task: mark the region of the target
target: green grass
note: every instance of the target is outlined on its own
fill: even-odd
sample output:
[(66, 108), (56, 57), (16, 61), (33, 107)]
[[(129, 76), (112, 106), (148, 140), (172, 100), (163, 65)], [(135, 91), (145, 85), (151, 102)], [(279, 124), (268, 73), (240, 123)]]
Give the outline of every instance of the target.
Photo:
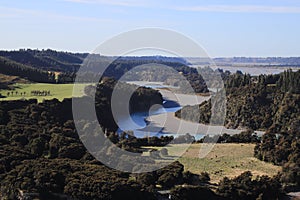
[[(72, 97), (73, 89), (73, 84), (49, 84), (37, 83), (34, 83), (30, 84), (14, 84), (15, 89), (13, 90), (0, 90), (0, 93), (4, 96), (6, 96), (6, 98), (1, 98), (0, 100), (8, 100), (29, 99), (36, 99), (40, 102), (41, 102), (45, 99), (49, 100), (50, 99), (56, 98), (61, 101), (65, 98), (70, 98)], [(88, 84), (78, 84), (78, 90), (74, 93), (74, 97), (78, 97), (83, 96), (83, 91), (85, 86), (90, 85)], [(33, 90), (46, 91), (50, 91), (50, 95), (48, 96), (37, 96), (31, 95), (31, 91), (35, 91)], [(13, 91), (13, 95), (11, 94)], [(24, 92), (26, 93), (24, 96)], [(23, 93), (22, 97), (21, 93)], [(10, 93), (10, 95), (7, 94)]]
[[(190, 171), (194, 173), (198, 174), (205, 171), (209, 173), (211, 178), (211, 182), (215, 183), (219, 182), (222, 178), (226, 176), (232, 178), (241, 174), (246, 171), (251, 171), (254, 176), (259, 175), (264, 175), (273, 176), (277, 174), (281, 169), (281, 167), (273, 165), (269, 163), (264, 162), (257, 159), (253, 156), (255, 144), (216, 144), (210, 153), (204, 158), (200, 158), (198, 157), (201, 144), (192, 144), (184, 154), (184, 155), (179, 158), (179, 162), (181, 162), (184, 166), (186, 171)], [(179, 156), (180, 154), (187, 146), (177, 144), (179, 145), (173, 145), (166, 147), (169, 151), (169, 155), (174, 156)], [(151, 148), (161, 149), (162, 148), (152, 147)]]

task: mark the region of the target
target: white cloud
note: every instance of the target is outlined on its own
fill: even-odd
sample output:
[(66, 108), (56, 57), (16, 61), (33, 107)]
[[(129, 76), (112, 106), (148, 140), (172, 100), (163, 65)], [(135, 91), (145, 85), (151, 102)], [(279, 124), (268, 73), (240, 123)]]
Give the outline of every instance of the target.
[(277, 6), (269, 6), (249, 5), (206, 5), (208, 6), (203, 6), (183, 7), (173, 7), (172, 9), (180, 11), (184, 11), (205, 12), (228, 12), (235, 13), (233, 12), (240, 13), (300, 13), (300, 7)]

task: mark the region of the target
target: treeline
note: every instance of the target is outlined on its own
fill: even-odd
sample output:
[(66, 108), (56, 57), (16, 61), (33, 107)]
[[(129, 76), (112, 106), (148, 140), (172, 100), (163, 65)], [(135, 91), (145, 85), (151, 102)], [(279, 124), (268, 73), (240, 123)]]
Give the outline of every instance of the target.
[[(109, 57), (92, 54), (77, 54), (65, 52), (59, 52), (52, 50), (40, 50), (22, 49), (18, 51), (0, 51), (1, 65), (1, 69), (0, 73), (11, 75), (19, 76), (35, 82), (60, 83), (74, 83), (77, 74), (77, 79), (80, 82), (90, 82), (98, 77), (100, 69), (102, 77), (111, 77), (118, 80), (126, 73), (126, 77), (130, 80), (160, 81), (174, 84), (181, 87), (181, 92), (185, 92), (190, 85), (177, 85), (182, 82), (178, 78), (167, 73), (165, 68), (159, 69), (157, 66), (165, 65), (171, 68), (176, 72), (181, 73), (188, 81), (196, 93), (208, 92), (206, 84), (195, 68), (191, 68), (185, 60), (180, 58), (173, 58), (156, 56), (134, 57)], [(157, 70), (151, 70), (149, 66), (145, 77), (145, 70), (137, 70), (137, 73), (130, 75), (130, 70), (132, 70), (138, 66), (146, 65), (150, 64)], [(84, 68), (82, 73), (78, 74), (77, 73), (81, 65)], [(105, 71), (101, 72), (105, 67)]]
[[(118, 80), (122, 77), (122, 81), (140, 81), (163, 82), (172, 86), (176, 86), (180, 87), (180, 92), (184, 92), (188, 91), (188, 87), (192, 87), (195, 93), (209, 92), (203, 78), (198, 72), (196, 68), (192, 68), (186, 65), (186, 62), (180, 59), (173, 59), (162, 57), (119, 57), (121, 58), (107, 57), (94, 55), (90, 55), (87, 59), (83, 66), (83, 70), (77, 73), (77, 80), (80, 82), (89, 82), (97, 77), (97, 75), (100, 76), (99, 69), (105, 69), (101, 75), (104, 77), (110, 77)], [(76, 80), (75, 79), (76, 74), (69, 74), (72, 80)], [(182, 84), (184, 79), (186, 79), (184, 84)]]
[(0, 73), (7, 75), (16, 76), (22, 77), (34, 82), (49, 83), (54, 83), (56, 82), (54, 73), (37, 69), (18, 63), (15, 62), (2, 57), (0, 57)]
[(30, 92), (31, 95), (36, 96), (50, 96), (51, 95), (51, 91), (50, 90), (46, 90), (40, 91), (42, 90), (34, 90)]
[[(190, 200), (198, 198), (216, 200), (223, 200), (230, 199), (234, 200), (245, 199), (264, 199), (268, 200), (277, 199), (281, 199), (285, 198), (278, 175), (272, 178), (265, 176), (261, 176), (253, 177), (252, 173), (248, 171), (232, 179), (226, 177), (222, 180), (221, 180), (217, 186), (211, 187), (208, 183), (210, 179), (208, 173), (202, 173), (199, 175), (194, 175), (188, 172), (183, 173), (183, 177), (178, 177), (179, 182), (178, 181), (170, 182), (173, 186), (177, 183), (181, 183), (182, 184), (172, 188), (169, 198), (177, 200)], [(144, 174), (139, 176), (148, 177), (148, 178), (143, 180), (143, 182), (149, 181), (150, 174), (144, 175)], [(174, 172), (173, 165), (172, 168), (168, 168), (172, 174)], [(186, 183), (183, 186), (182, 183)]]
[[(75, 79), (76, 75), (76, 72), (59, 72), (45, 70), (42, 68), (34, 67), (13, 61), (6, 58), (0, 56), (0, 73), (5, 75), (12, 76), (18, 76), (22, 78), (33, 82), (46, 83), (73, 83)], [(86, 82), (90, 82), (91, 79), (87, 79), (86, 78)], [(95, 74), (90, 73), (94, 78)], [(90, 78), (91, 76), (86, 76)]]
[[(92, 103), (94, 94), (95, 94), (95, 102), (96, 112), (99, 121), (105, 128), (109, 130), (116, 131), (118, 128), (113, 116), (112, 109), (111, 111), (112, 95), (113, 91), (118, 91), (118, 101), (114, 104), (115, 110), (120, 110), (127, 107), (129, 103), (129, 108), (130, 113), (148, 111), (152, 105), (158, 104), (162, 105), (163, 99), (161, 94), (156, 90), (149, 88), (141, 87), (137, 87), (133, 85), (122, 82), (118, 82), (114, 79), (105, 77), (95, 86), (89, 86), (85, 88), (85, 93), (87, 96), (82, 100), (83, 105), (90, 103)], [(129, 102), (123, 98), (132, 93)], [(82, 101), (79, 98), (78, 101)], [(89, 116), (85, 116), (89, 119)]]
[(267, 162), (271, 162), (274, 164), (282, 166), (282, 174), (280, 179), (287, 191), (298, 191), (300, 188), (300, 128), (299, 130), (300, 124), (300, 120), (295, 119), (292, 125), (290, 126), (288, 131), (283, 131), (279, 132), (271, 128), (267, 133), (262, 136), (262, 142), (257, 144), (255, 148), (255, 156), (259, 159)]
[(238, 88), (242, 87), (255, 85), (256, 86), (263, 90), (268, 86), (270, 87), (274, 87), (280, 91), (283, 92), (288, 92), (296, 94), (300, 93), (299, 85), (300, 87), (300, 70), (296, 71), (293, 71), (290, 69), (287, 70), (279, 74), (264, 75), (260, 75), (255, 77), (250, 76), (250, 74), (243, 74), (242, 72), (238, 71), (237, 73), (233, 74), (226, 79), (225, 83), (225, 87), (228, 88)]
[(276, 83), (277, 87), (283, 92), (288, 92), (298, 94), (300, 94), (300, 70), (299, 70), (296, 72), (292, 72), (292, 70), (287, 70), (289, 71), (284, 71), (284, 72), (280, 74), (278, 81)]
[[(194, 142), (196, 142), (195, 137), (190, 135), (190, 134), (181, 135), (175, 138), (172, 136), (151, 137), (139, 138), (134, 137), (132, 133), (130, 132), (124, 132), (119, 135), (117, 134), (110, 134), (108, 137), (111, 141), (121, 147), (122, 146), (129, 151), (142, 153), (143, 151), (143, 147), (154, 147), (152, 146), (159, 147), (163, 147), (169, 144), (190, 144)], [(158, 156), (164, 155), (168, 155), (167, 149), (163, 148), (163, 152), (159, 151), (155, 152), (161, 154)]]
[(44, 50), (21, 49), (17, 51), (0, 51), (0, 56), (11, 60), (16, 62), (20, 64), (26, 65), (40, 70), (50, 71), (67, 72), (72, 72), (77, 71), (81, 64), (84, 59), (88, 54), (84, 54), (64, 52), (60, 52), (53, 50), (49, 49), (45, 50)]
[(244, 131), (238, 134), (231, 135), (227, 134), (226, 133), (220, 136), (219, 135), (213, 136), (205, 136), (196, 142), (203, 143), (205, 140), (205, 143), (216, 143), (214, 142), (221, 143), (252, 143), (256, 144), (260, 142), (261, 141), (261, 137), (256, 134), (253, 130), (246, 130), (248, 131)]
[(283, 199), (284, 197), (281, 189), (281, 185), (277, 177), (272, 178), (265, 176), (259, 176), (255, 177), (248, 171), (232, 179), (225, 177), (219, 184), (214, 192), (209, 188), (197, 185), (198, 186), (193, 186), (177, 187), (171, 190), (172, 199), (179, 200), (188, 200), (195, 199), (195, 197), (200, 197), (204, 199), (219, 200), (232, 199), (230, 200), (250, 199), (248, 200), (255, 199)]
[[(288, 129), (294, 119), (299, 119), (300, 105), (299, 107), (300, 95), (297, 93), (300, 87), (299, 78), (300, 70), (296, 72), (289, 71), (276, 75), (261, 75), (257, 77), (252, 77), (248, 75), (237, 73), (229, 76), (226, 81), (225, 85), (227, 100), (227, 110), (225, 122), (225, 126), (231, 128), (247, 127), (254, 130), (265, 129), (265, 130), (273, 126), (277, 128), (277, 130)], [(211, 103), (210, 100), (199, 105), (191, 106), (187, 106), (176, 112), (176, 116), (188, 120), (203, 123), (209, 123), (211, 115)], [(287, 92), (283, 90), (284, 85), (289, 85), (289, 89)]]

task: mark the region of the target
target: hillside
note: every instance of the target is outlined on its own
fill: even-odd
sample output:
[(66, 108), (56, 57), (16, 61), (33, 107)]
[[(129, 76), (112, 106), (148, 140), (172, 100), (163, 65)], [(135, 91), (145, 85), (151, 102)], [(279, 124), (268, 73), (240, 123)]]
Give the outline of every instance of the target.
[(30, 82), (17, 76), (10, 76), (2, 74), (0, 74), (0, 90), (7, 90), (14, 89), (14, 88), (13, 84), (17, 84), (18, 83), (22, 84), (24, 83), (28, 83)]
[[(280, 180), (285, 191), (299, 191), (300, 187), (300, 154), (299, 150), (300, 146), (300, 131), (299, 127), (300, 119), (300, 70), (296, 72), (289, 70), (277, 75), (261, 75), (256, 78), (249, 75), (235, 74), (230, 76), (225, 85), (227, 96), (227, 113), (225, 125), (232, 128), (245, 127), (257, 130), (262, 129), (267, 131), (262, 137), (260, 142), (256, 144), (254, 153), (255, 157), (263, 161), (270, 162), (276, 165), (282, 166), (282, 172), (280, 175)], [(209, 123), (211, 104), (209, 100), (200, 105), (183, 107), (181, 111), (176, 112), (176, 116), (186, 120), (190, 120), (202, 123)]]
[(0, 56), (24, 65), (41, 70), (50, 71), (69, 72), (73, 72), (77, 70), (80, 66), (83, 60), (88, 54), (84, 54), (64, 52), (60, 52), (48, 49), (46, 50), (33, 50), (29, 49), (25, 50), (22, 49), (18, 51), (0, 51)]
[[(107, 67), (103, 73), (103, 77), (111, 77), (118, 80), (125, 74), (129, 80), (152, 81), (160, 81), (175, 85), (179, 85), (181, 88), (181, 92), (186, 92), (189, 84), (180, 85), (179, 73), (183, 75), (188, 81), (196, 93), (204, 93), (209, 91), (203, 79), (195, 68), (189, 67), (187, 62), (183, 59), (179, 58), (156, 56), (130, 57), (109, 57), (93, 54), (60, 52), (52, 50), (29, 50), (9, 51), (0, 51), (0, 73), (11, 76), (18, 76), (33, 82), (46, 83), (74, 83), (78, 70), (84, 61), (84, 60), (88, 55), (88, 62), (92, 63), (92, 67), (83, 65), (84, 71), (78, 80), (81, 82), (90, 82), (95, 79), (103, 67)], [(161, 66), (167, 66), (175, 71), (175, 73), (171, 74)], [(148, 65), (152, 66), (146, 70), (134, 67)], [(135, 74), (129, 74), (133, 69), (135, 70)]]
[(0, 57), (0, 73), (5, 75), (12, 76), (18, 76), (22, 78), (26, 79), (30, 81), (46, 83), (54, 83), (56, 82), (55, 78), (55, 74), (50, 72), (35, 68), (16, 62), (3, 57)]
[[(265, 130), (272, 127), (276, 127), (277, 131), (283, 129), (288, 130), (291, 125), (295, 120), (299, 120), (300, 104), (300, 70), (296, 72), (287, 71), (278, 75), (262, 75), (256, 78), (254, 78), (249, 75), (234, 74), (226, 81), (227, 105), (227, 110), (225, 122), (225, 126), (231, 128), (247, 127), (256, 130)], [(203, 123), (209, 123), (211, 113), (210, 110), (211, 108), (210, 101), (206, 101), (200, 105), (192, 106), (187, 106), (176, 112), (176, 116), (186, 120)]]

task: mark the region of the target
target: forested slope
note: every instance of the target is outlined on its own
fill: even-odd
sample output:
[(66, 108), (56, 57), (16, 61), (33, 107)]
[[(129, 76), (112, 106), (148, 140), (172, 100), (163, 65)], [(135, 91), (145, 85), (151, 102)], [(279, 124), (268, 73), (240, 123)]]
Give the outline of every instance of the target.
[[(8, 75), (17, 76), (36, 82), (59, 83), (70, 83), (74, 82), (78, 71), (81, 66), (84, 68), (83, 72), (78, 80), (79, 82), (90, 82), (96, 78), (104, 68), (103, 77), (111, 77), (118, 80), (125, 74), (138, 66), (148, 65), (149, 64), (153, 66), (153, 69), (147, 68), (147, 73), (143, 70), (138, 70), (130, 76), (130, 72), (127, 76), (130, 80), (157, 81), (164, 82), (171, 84), (179, 84), (181, 87), (181, 92), (186, 92), (188, 85), (180, 85), (180, 81), (166, 72), (165, 68), (155, 68), (155, 66), (167, 66), (171, 68), (177, 73), (174, 74), (181, 73), (186, 78), (196, 93), (208, 92), (206, 85), (203, 79), (196, 69), (189, 67), (187, 62), (183, 59), (179, 58), (174, 58), (155, 56), (133, 57), (111, 57), (103, 56), (96, 54), (60, 52), (48, 49), (49, 50), (36, 50), (26, 49), (28, 50), (10, 51), (0, 51), (0, 73)], [(86, 63), (92, 63), (93, 69)]]
[[(274, 126), (278, 130), (288, 130), (293, 122), (300, 119), (299, 112), (300, 114), (300, 70), (296, 72), (288, 71), (284, 72), (279, 75), (261, 75), (258, 77), (252, 77), (249, 75), (235, 74), (230, 76), (225, 85), (227, 100), (227, 111), (226, 115), (225, 126), (231, 128), (245, 127), (257, 130), (262, 129), (264, 130)], [(181, 111), (176, 112), (176, 116), (186, 120), (195, 121), (202, 123), (209, 123), (211, 113), (210, 109), (211, 109), (210, 101), (206, 101), (200, 105), (192, 106), (185, 106)]]
[[(250, 128), (255, 130), (262, 129), (266, 131), (261, 140), (256, 146), (255, 151), (255, 155), (258, 159), (276, 164), (282, 166), (283, 171), (279, 176), (280, 181), (283, 185), (286, 191), (300, 191), (300, 97), (300, 70), (296, 72), (289, 70), (277, 75), (261, 75), (255, 78), (248, 75), (237, 74), (230, 76), (226, 82), (227, 104), (227, 114), (225, 122), (226, 126), (232, 128), (245, 127)], [(196, 121), (202, 123), (209, 123), (211, 105), (210, 101), (208, 101), (196, 106), (188, 106), (177, 112), (175, 116), (188, 120)], [(201, 113), (197, 114), (199, 108)]]

